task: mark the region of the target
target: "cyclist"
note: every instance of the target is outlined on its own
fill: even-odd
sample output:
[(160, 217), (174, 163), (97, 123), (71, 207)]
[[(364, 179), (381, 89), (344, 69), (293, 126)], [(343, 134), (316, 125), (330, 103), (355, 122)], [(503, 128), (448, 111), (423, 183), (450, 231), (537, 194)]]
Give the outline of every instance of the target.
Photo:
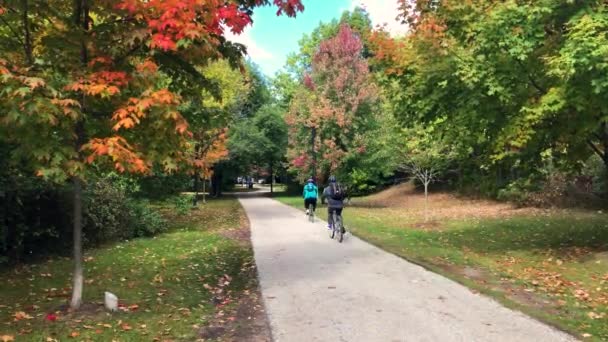
[(308, 208), (311, 203), (313, 207), (313, 211), (317, 210), (316, 209), (318, 194), (318, 189), (314, 182), (313, 178), (308, 179), (306, 186), (305, 184), (303, 190), (304, 203), (306, 210), (306, 214), (309, 215), (310, 213)]
[(332, 229), (333, 223), (333, 212), (336, 212), (337, 215), (341, 215), (344, 205), (344, 200), (346, 197), (345, 191), (341, 185), (337, 181), (336, 177), (332, 175), (329, 178), (329, 184), (324, 190), (322, 196), (323, 199), (327, 199), (328, 207), (328, 229)]

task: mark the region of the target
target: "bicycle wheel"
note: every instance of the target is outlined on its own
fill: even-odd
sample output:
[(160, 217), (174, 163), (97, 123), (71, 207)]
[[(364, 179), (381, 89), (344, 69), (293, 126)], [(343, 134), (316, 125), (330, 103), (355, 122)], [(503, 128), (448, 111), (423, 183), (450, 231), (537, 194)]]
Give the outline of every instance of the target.
[(334, 223), (331, 228), (332, 229), (329, 229), (330, 238), (333, 239), (335, 235), (335, 227), (336, 213), (334, 212), (332, 213), (333, 217)]
[(312, 203), (311, 202), (308, 206), (309, 216), (308, 218), (310, 222), (314, 222), (314, 207)]
[(337, 235), (338, 242), (342, 243), (343, 239), (344, 232), (343, 228), (341, 215), (336, 215), (334, 219), (334, 230), (336, 231)]

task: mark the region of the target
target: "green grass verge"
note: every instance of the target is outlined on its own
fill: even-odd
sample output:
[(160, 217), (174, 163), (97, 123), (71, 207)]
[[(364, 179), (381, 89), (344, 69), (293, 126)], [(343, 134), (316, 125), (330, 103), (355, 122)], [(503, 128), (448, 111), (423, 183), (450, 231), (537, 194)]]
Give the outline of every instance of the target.
[[(591, 340), (608, 340), (608, 216), (600, 212), (555, 210), (537, 215), (515, 216), (504, 218), (447, 220), (434, 227), (416, 228), (415, 223), (422, 220), (418, 217), (409, 217), (396, 208), (369, 208), (352, 206), (345, 209), (344, 216), (345, 225), (353, 234), (390, 252), (444, 275), (485, 294), (493, 297), (510, 307), (518, 309), (576, 335)], [(303, 210), (302, 198), (285, 196), (275, 198), (284, 203)], [(321, 208), (318, 212), (319, 217), (326, 218), (326, 211)]]
[[(173, 216), (170, 204), (164, 210), (169, 217), (171, 232), (159, 236), (118, 243), (86, 252), (84, 300), (87, 304), (83, 312), (69, 313), (64, 310), (70, 291), (71, 259), (59, 258), (2, 272), (0, 287), (0, 316), (3, 323), (0, 327), (0, 340), (3, 335), (14, 337), (16, 341), (63, 341), (75, 336), (77, 340), (112, 341), (150, 341), (154, 340), (191, 341), (197, 338), (198, 328), (216, 317), (217, 311), (230, 306), (230, 300), (256, 284), (252, 274), (253, 256), (250, 246), (225, 237), (226, 230), (238, 228), (246, 221), (243, 210), (235, 199), (213, 200), (186, 216)], [(98, 308), (103, 301), (104, 290), (115, 293), (124, 307), (120, 312), (110, 314)], [(49, 314), (56, 315), (56, 321), (50, 320)]]

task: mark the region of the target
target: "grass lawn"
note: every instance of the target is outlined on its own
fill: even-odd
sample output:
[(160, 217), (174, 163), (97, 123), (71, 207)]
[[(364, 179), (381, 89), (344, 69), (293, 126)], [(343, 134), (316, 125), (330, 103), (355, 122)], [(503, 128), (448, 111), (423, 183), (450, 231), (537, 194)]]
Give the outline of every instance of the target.
[[(252, 251), (248, 239), (248, 224), (243, 210), (235, 199), (213, 200), (184, 216), (177, 217), (169, 207), (159, 207), (168, 217), (171, 227), (170, 232), (153, 238), (144, 238), (110, 245), (86, 252), (84, 306), (80, 313), (71, 313), (66, 310), (66, 304), (69, 299), (72, 262), (67, 258), (58, 258), (1, 272), (0, 295), (0, 340), (31, 341), (63, 341), (71, 339), (81, 341), (192, 341), (202, 337), (238, 339), (235, 334), (241, 333), (254, 334), (255, 324), (264, 326), (265, 322), (256, 322), (256, 312), (260, 310)], [(114, 292), (119, 298), (121, 311), (109, 314), (102, 307), (104, 291)], [(246, 303), (251, 307), (241, 308), (241, 303)]]
[[(525, 210), (504, 208), (502, 204), (443, 197), (431, 198), (431, 219), (426, 221), (420, 206), (403, 204), (414, 203), (416, 195), (409, 196), (401, 195), (397, 201), (380, 203), (375, 196), (357, 199), (343, 212), (346, 228), (356, 235), (390, 252), (403, 257), (497, 299), (507, 306), (515, 308), (588, 340), (608, 340), (608, 215), (600, 212), (565, 210)], [(276, 197), (280, 201), (303, 210), (301, 197)], [(320, 208), (318, 215), (326, 219), (326, 209)], [(479, 215), (475, 215), (474, 211), (462, 213), (475, 207)]]

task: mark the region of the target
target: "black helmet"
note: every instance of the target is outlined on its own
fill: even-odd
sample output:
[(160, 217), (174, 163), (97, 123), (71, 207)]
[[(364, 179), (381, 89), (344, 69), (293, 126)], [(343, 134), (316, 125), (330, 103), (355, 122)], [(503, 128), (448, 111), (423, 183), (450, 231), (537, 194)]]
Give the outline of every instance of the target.
[(333, 175), (331, 175), (328, 180), (329, 180), (330, 183), (336, 183), (337, 181), (336, 177)]

